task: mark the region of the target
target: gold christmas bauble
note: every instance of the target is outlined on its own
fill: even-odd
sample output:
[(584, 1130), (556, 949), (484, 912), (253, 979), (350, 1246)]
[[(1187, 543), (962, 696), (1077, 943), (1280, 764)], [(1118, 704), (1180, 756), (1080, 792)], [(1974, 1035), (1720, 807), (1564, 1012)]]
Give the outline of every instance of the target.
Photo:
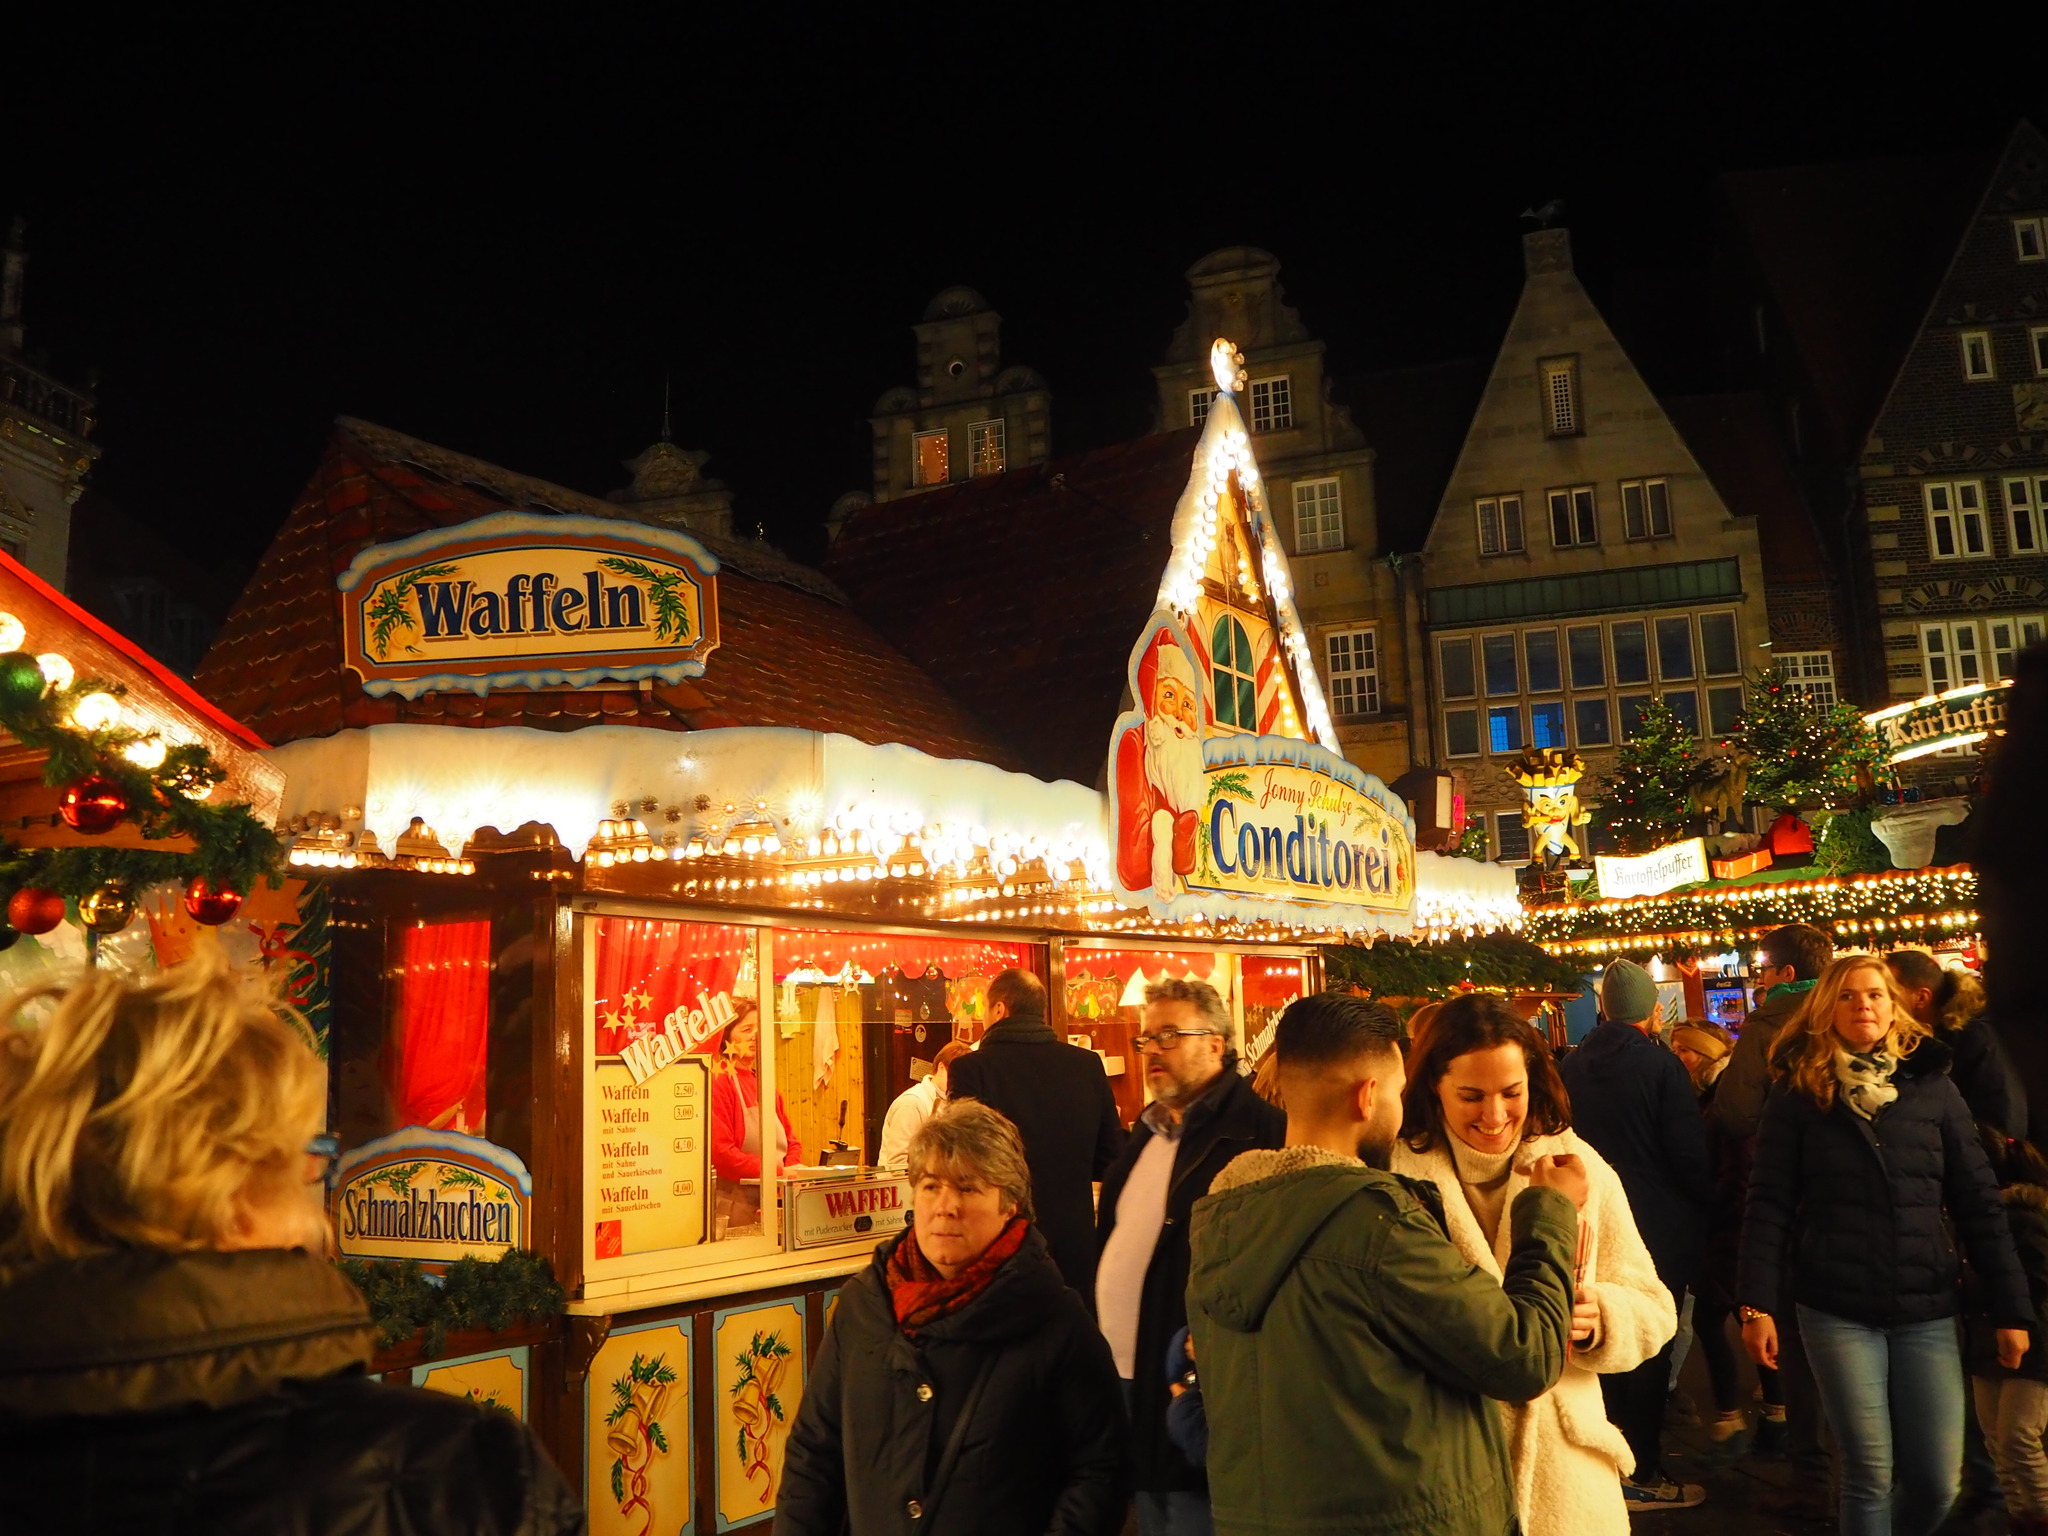
[(80, 918), (89, 929), (100, 934), (114, 934), (125, 928), (134, 917), (136, 906), (134, 895), (117, 881), (109, 881), (94, 891), (80, 898), (78, 903)]

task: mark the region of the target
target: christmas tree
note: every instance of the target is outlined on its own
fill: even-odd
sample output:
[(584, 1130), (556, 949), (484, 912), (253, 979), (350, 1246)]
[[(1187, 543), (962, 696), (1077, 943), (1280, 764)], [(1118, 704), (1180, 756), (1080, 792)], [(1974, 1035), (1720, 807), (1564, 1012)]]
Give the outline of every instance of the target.
[(1660, 701), (1645, 708), (1633, 733), (1617, 752), (1615, 770), (1604, 780), (1595, 821), (1615, 834), (1625, 854), (1642, 854), (1673, 840), (1689, 816), (1688, 793), (1699, 771), (1693, 735), (1679, 718)]
[(1760, 671), (1751, 677), (1744, 717), (1728, 745), (1749, 758), (1747, 799), (1762, 804), (1786, 807), (1804, 806), (1837, 809), (1855, 804), (1867, 790), (1870, 778), (1885, 762), (1877, 741), (1852, 705), (1823, 703), (1773, 668)]

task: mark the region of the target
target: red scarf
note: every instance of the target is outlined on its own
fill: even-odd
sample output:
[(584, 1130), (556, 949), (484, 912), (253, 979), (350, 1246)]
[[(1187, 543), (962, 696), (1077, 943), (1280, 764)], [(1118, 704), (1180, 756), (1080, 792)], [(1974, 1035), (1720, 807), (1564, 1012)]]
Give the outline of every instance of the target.
[(906, 1233), (888, 1259), (886, 1270), (896, 1319), (905, 1336), (914, 1339), (921, 1329), (968, 1306), (983, 1293), (1003, 1264), (1019, 1250), (1029, 1226), (1022, 1215), (1014, 1217), (987, 1249), (951, 1279), (944, 1278), (919, 1249), (914, 1230)]

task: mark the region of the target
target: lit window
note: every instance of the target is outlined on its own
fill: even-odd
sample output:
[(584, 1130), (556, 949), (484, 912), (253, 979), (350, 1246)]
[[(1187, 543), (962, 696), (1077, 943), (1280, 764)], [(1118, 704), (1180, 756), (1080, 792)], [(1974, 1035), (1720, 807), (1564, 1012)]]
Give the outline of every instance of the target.
[(1006, 438), (1005, 423), (1000, 418), (971, 424), (969, 429), (970, 445), (970, 476), (977, 477), (1002, 473), (1006, 466)]
[(1291, 405), (1291, 382), (1288, 375), (1252, 382), (1252, 431), (1262, 433), (1290, 428), (1293, 424)]
[(1582, 747), (1608, 746), (1612, 743), (1611, 722), (1608, 700), (1603, 696), (1574, 699), (1574, 723), (1578, 745)]
[(942, 429), (918, 433), (913, 436), (914, 483), (921, 486), (945, 484), (949, 477), (948, 433)]
[(1974, 481), (1927, 483), (1922, 487), (1928, 521), (1930, 555), (1935, 559), (1981, 558), (1991, 554), (1988, 525), (1984, 513), (1981, 483)]
[(1528, 691), (1535, 694), (1555, 692), (1561, 690), (1561, 675), (1557, 633), (1554, 629), (1528, 630), (1524, 635), (1524, 654)]
[(1709, 729), (1714, 736), (1726, 736), (1736, 730), (1741, 720), (1745, 691), (1739, 686), (1708, 689)]
[(1220, 391), (1213, 388), (1198, 388), (1189, 391), (1189, 406), (1191, 425), (1201, 426), (1205, 421), (1211, 405)]
[(1734, 615), (1727, 613), (1712, 613), (1699, 616), (1699, 624), (1703, 670), (1707, 676), (1729, 676), (1741, 672)]
[(1612, 636), (1615, 682), (1623, 686), (1647, 683), (1650, 677), (1646, 627), (1642, 620), (1615, 623), (1612, 628)]
[(1975, 623), (1927, 625), (1922, 631), (1926, 692), (1939, 693), (1952, 688), (1976, 685), (1984, 681)]
[(1962, 332), (1960, 338), (1964, 377), (1968, 380), (1989, 380), (1996, 376), (1989, 332), (1980, 331)]
[(1229, 614), (1219, 616), (1212, 633), (1213, 693), (1216, 720), (1219, 725), (1250, 731), (1258, 730), (1257, 687), (1250, 641), (1244, 626)]
[(2044, 224), (2048, 224), (2042, 217), (2016, 218), (2012, 222), (2017, 259), (2022, 262), (2034, 262), (2048, 260), (2048, 240), (2044, 240)]
[(1377, 663), (1376, 631), (1368, 628), (1332, 633), (1327, 638), (1328, 674), (1330, 701), (1335, 714), (1341, 718), (1376, 714), (1380, 709)]
[(1672, 532), (1667, 479), (1658, 478), (1649, 480), (1625, 481), (1620, 485), (1625, 537), (1631, 541), (1668, 537)]
[(1822, 704), (1831, 705), (1837, 701), (1832, 652), (1778, 653), (1774, 656), (1776, 669), (1791, 687)]
[(1559, 548), (1595, 544), (1597, 540), (1596, 498), (1592, 485), (1551, 490), (1547, 496), (1554, 546)]
[(1453, 699), (1470, 698), (1476, 694), (1476, 679), (1472, 642), (1470, 638), (1447, 639), (1439, 642), (1439, 655), (1442, 693), (1445, 698)]
[(1519, 494), (1477, 499), (1475, 504), (1478, 526), (1480, 552), (1482, 556), (1521, 552), (1524, 547), (1522, 502)]
[(1657, 619), (1656, 626), (1659, 676), (1664, 681), (1691, 680), (1695, 675), (1695, 667), (1690, 618), (1681, 616)]
[(1664, 693), (1661, 700), (1670, 710), (1689, 735), (1700, 736), (1700, 723), (1699, 698), (1696, 691), (1688, 689)]
[(1506, 863), (1527, 863), (1531, 856), (1529, 829), (1523, 823), (1521, 813), (1517, 811), (1495, 813), (1496, 839), (1498, 850), (1496, 861)]
[(1469, 709), (1445, 711), (1446, 752), (1449, 757), (1475, 757), (1479, 751), (1477, 711)]
[(2048, 477), (2033, 479), (2013, 477), (2005, 480), (2003, 485), (2008, 519), (2008, 529), (2013, 555), (2038, 554), (2048, 549), (2048, 526), (2044, 526), (2044, 513), (2048, 513)]
[(1577, 689), (1605, 687), (1606, 677), (1601, 631), (1599, 625), (1574, 626), (1566, 632), (1572, 688)]
[(2029, 332), (2029, 351), (2034, 370), (2037, 375), (2048, 376), (2048, 327), (2032, 327)]
[(1531, 745), (1537, 749), (1566, 748), (1564, 706), (1560, 700), (1534, 704), (1531, 708)]
[(1512, 695), (1521, 692), (1516, 651), (1516, 636), (1510, 633), (1488, 635), (1483, 638), (1482, 647), (1486, 693), (1490, 696)]
[(1334, 478), (1295, 483), (1293, 489), (1297, 552), (1305, 554), (1342, 549), (1344, 541), (1340, 483)]
[(1488, 752), (1499, 755), (1518, 752), (1524, 749), (1523, 727), (1521, 707), (1517, 705), (1492, 706), (1488, 711)]
[(1542, 363), (1543, 402), (1547, 436), (1575, 436), (1582, 430), (1581, 417), (1577, 395), (1577, 365), (1575, 359), (1560, 359)]

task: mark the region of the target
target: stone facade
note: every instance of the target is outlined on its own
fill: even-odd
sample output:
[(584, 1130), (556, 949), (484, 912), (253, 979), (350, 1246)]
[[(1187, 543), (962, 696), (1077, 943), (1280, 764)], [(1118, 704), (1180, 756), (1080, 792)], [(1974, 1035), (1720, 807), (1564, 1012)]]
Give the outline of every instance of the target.
[(665, 421), (663, 437), (624, 465), (632, 476), (631, 484), (607, 494), (607, 500), (617, 504), (636, 520), (724, 538), (733, 535), (732, 497), (724, 482), (702, 475), (702, 467), (710, 457), (709, 452), (682, 450), (669, 439)]
[(1250, 380), (1243, 399), (1270, 509), (1288, 546), (1297, 602), (1348, 759), (1391, 782), (1413, 761), (1408, 652), (1418, 601), (1400, 566), (1381, 545), (1374, 498), (1374, 452), (1346, 409), (1332, 398), (1323, 342), (1311, 336), (1283, 294), (1278, 259), (1253, 247), (1229, 247), (1204, 257), (1187, 270), (1191, 293), (1187, 316), (1172, 338), (1163, 361), (1154, 368), (1160, 430), (1184, 429), (1200, 420), (1215, 389), (1208, 356), (1217, 337), (1227, 337), (1243, 351)]
[[(1889, 700), (1905, 700), (2011, 674), (2017, 649), (2048, 634), (2048, 354), (2048, 139), (2023, 123), (2005, 148), (1864, 443), (1857, 466), (1862, 486), (1862, 519), (1882, 641), (1882, 676)], [(1969, 773), (1975, 761), (1967, 752), (1912, 764), (1908, 777), (1931, 780)]]
[(1693, 719), (1702, 736), (1727, 728), (1741, 708), (1743, 675), (1770, 656), (1757, 517), (1730, 503), (1640, 375), (1574, 274), (1568, 231), (1547, 228), (1525, 236), (1526, 283), (1424, 547), (1428, 610), (1409, 688), (1430, 701), (1423, 759), (1466, 774), (1469, 814), (1485, 819), (1494, 856), (1521, 863), (1527, 848), (1519, 823), (1520, 793), (1501, 763), (1528, 746), (1576, 747), (1587, 760), (1589, 786), (1608, 771), (1637, 709), (1657, 696)]
[[(1045, 380), (1029, 367), (1001, 365), (1000, 317), (975, 289), (955, 286), (935, 296), (916, 327), (917, 385), (889, 390), (878, 399), (870, 419), (873, 432), (873, 501), (883, 502), (932, 487), (1045, 462), (1050, 455), (1050, 391)], [(846, 498), (834, 509), (835, 529), (858, 505)]]
[(96, 409), (94, 399), (55, 380), (23, 358), (23, 294), (26, 260), (20, 219), (15, 220), (0, 259), (0, 547), (60, 591), (66, 583), (71, 511), (99, 449), (89, 441)]

